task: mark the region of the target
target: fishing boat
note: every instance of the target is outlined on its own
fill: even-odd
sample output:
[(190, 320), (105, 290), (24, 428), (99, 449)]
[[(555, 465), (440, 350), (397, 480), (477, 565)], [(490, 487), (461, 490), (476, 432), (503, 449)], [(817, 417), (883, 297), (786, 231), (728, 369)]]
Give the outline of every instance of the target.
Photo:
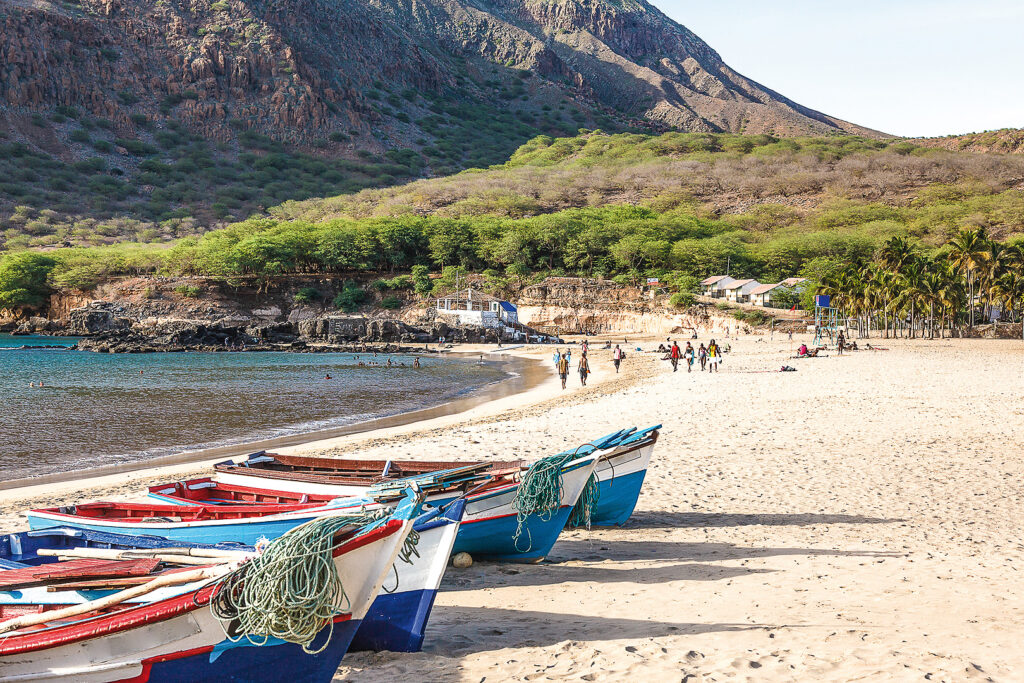
[[(388, 579), (368, 610), (352, 641), (350, 650), (418, 651), (422, 645), (426, 625), (455, 540), (464, 509), (464, 501), (458, 499), (443, 510), (436, 508), (415, 518), (413, 528), (419, 537), (416, 548), (418, 555), (411, 563), (396, 562), (394, 576)], [(0, 569), (47, 568), (58, 559), (54, 551), (84, 548), (96, 548), (134, 551), (172, 548), (254, 552), (252, 546), (235, 543), (203, 544), (181, 542), (155, 536), (113, 534), (66, 527), (55, 527), (0, 536)], [(0, 592), (0, 605), (76, 604), (103, 594), (103, 590), (138, 583), (137, 579), (126, 574), (111, 575), (109, 568), (103, 577), (54, 572), (49, 576), (51, 586), (22, 585), (18, 591)], [(0, 571), (0, 591), (4, 584), (4, 572)]]
[[(147, 682), (196, 681), (287, 681), (317, 683), (331, 681), (355, 633), (408, 539), (419, 505), (419, 497), (405, 499), (390, 517), (358, 527), (336, 519), (342, 526), (325, 526), (332, 533), (328, 552), (344, 591), (345, 601), (336, 592), (329, 607), (332, 616), (312, 622), (316, 630), (308, 641), (290, 642), (274, 636), (244, 631), (241, 598), (270, 579), (260, 572), (260, 558), (273, 557), (273, 542), (261, 556), (240, 564), (212, 565), (176, 574), (180, 577), (200, 575), (193, 581), (179, 583), (179, 594), (134, 602), (117, 600), (125, 591), (92, 601), (60, 607), (54, 605), (0, 606), (0, 675), (6, 680), (33, 681), (132, 681)], [(278, 598), (286, 609), (299, 610), (298, 597), (287, 595)], [(293, 565), (282, 570), (308, 577), (308, 568)], [(328, 519), (322, 518), (291, 533), (303, 534)], [(233, 606), (237, 616), (225, 619), (225, 604)], [(157, 581), (174, 581), (174, 573), (165, 572)], [(263, 593), (278, 596), (270, 583)], [(292, 557), (290, 549), (275, 556)]]
[(444, 472), (445, 476), (424, 490), (429, 503), (433, 494), (446, 494), (449, 499), (473, 488), (488, 477), (496, 480), (519, 472), (528, 466), (529, 462), (522, 460), (487, 462), (443, 461), (358, 460), (272, 454), (261, 451), (250, 455), (241, 461), (228, 460), (215, 465), (215, 481), (221, 484), (303, 494), (327, 495), (332, 497), (361, 496), (371, 487), (401, 480), (415, 480), (422, 484), (422, 478)]
[(292, 505), (237, 505), (229, 506), (201, 505), (187, 506), (181, 505), (115, 502), (99, 502), (32, 510), (26, 513), (30, 528), (35, 530), (61, 526), (68, 526), (96, 532), (158, 536), (177, 541), (196, 543), (212, 543), (231, 541), (254, 545), (261, 539), (273, 539), (298, 525), (341, 508), (379, 509), (385, 506), (368, 499), (346, 499), (343, 505), (296, 504)]
[(535, 463), (519, 481), (466, 495), (466, 509), (452, 553), (467, 552), (474, 557), (520, 562), (539, 562), (549, 553), (599, 463), (600, 454), (592, 454), (558, 464), (548, 488), (557, 492), (557, 499), (549, 506), (536, 510), (523, 501), (522, 486), (531, 478), (530, 471), (551, 461), (551, 456)]
[(395, 563), (394, 585), (388, 580), (365, 616), (350, 646), (351, 651), (371, 650), (375, 651), (416, 652), (422, 648), (426, 626), (463, 518), (465, 501), (458, 499), (442, 509), (436, 509), (418, 518), (413, 528), (419, 535), (417, 549), (419, 556), (410, 563)]
[(596, 501), (590, 513), (590, 526), (618, 526), (623, 524), (631, 517), (638, 499), (661, 427), (657, 425), (639, 431), (635, 428), (625, 429), (597, 440), (579, 450), (584, 453), (600, 453), (601, 457), (595, 475), (599, 483)]

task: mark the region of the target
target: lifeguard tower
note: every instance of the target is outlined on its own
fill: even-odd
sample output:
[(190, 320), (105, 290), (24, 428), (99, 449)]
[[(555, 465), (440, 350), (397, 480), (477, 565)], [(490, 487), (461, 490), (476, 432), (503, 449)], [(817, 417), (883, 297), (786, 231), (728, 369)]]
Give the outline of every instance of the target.
[(814, 324), (815, 336), (813, 342), (813, 346), (830, 345), (834, 346), (837, 344), (840, 325), (839, 311), (831, 306), (831, 295), (815, 295)]

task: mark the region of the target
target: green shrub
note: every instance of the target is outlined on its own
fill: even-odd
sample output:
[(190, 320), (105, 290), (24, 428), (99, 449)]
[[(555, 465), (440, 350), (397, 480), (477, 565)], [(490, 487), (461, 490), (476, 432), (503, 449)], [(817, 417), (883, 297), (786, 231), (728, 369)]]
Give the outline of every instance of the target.
[(72, 141), (82, 143), (89, 143), (91, 139), (89, 133), (85, 130), (80, 128), (72, 131), (69, 135), (69, 139)]
[(368, 299), (367, 293), (352, 281), (347, 281), (344, 285), (343, 289), (336, 295), (332, 302), (335, 307), (349, 313), (357, 311)]
[(398, 297), (392, 295), (383, 298), (380, 303), (380, 307), (386, 309), (397, 309), (401, 307), (402, 303)]
[(304, 287), (297, 292), (294, 296), (293, 299), (295, 303), (300, 304), (310, 303), (318, 300), (322, 297), (322, 293), (317, 289), (313, 287)]
[(175, 287), (174, 290), (177, 294), (183, 298), (197, 298), (200, 294), (201, 290), (198, 286), (183, 284)]
[(677, 308), (686, 308), (695, 304), (696, 300), (694, 294), (687, 292), (677, 292), (672, 294), (669, 300), (670, 305)]
[(411, 271), (411, 277), (413, 280), (413, 287), (415, 292), (421, 296), (427, 296), (432, 290), (433, 285), (429, 276), (429, 268), (424, 265), (413, 265)]

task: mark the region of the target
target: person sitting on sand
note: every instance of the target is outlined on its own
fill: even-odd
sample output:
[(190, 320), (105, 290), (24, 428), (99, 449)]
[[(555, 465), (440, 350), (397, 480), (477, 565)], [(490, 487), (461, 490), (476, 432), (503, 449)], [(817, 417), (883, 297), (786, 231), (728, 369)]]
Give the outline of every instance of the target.
[(557, 369), (561, 382), (563, 391), (566, 387), (566, 386), (569, 369), (569, 363), (567, 354), (563, 354), (558, 361)]
[(808, 348), (805, 344), (801, 344), (798, 350), (798, 357), (803, 357), (808, 356)]

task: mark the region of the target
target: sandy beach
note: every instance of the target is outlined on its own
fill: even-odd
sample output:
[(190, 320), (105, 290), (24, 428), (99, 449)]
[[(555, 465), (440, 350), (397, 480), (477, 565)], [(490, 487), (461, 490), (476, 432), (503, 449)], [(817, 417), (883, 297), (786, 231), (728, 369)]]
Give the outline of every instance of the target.
[[(657, 681), (907, 681), (1020, 680), (1024, 665), (1024, 591), (1021, 587), (1024, 460), (1017, 445), (1024, 430), (1024, 348), (1020, 341), (872, 341), (891, 350), (789, 361), (798, 342), (779, 336), (734, 339), (720, 374), (675, 372), (656, 354), (631, 353), (616, 377), (608, 350), (592, 350), (592, 385), (581, 389), (574, 373), (564, 393), (553, 376), (533, 389), (461, 413), (385, 430), (292, 447), (288, 451), (374, 458), (538, 458), (625, 426), (665, 424), (637, 510), (623, 529), (564, 532), (547, 562), (537, 565), (476, 564), (467, 570), (449, 569), (432, 616), (423, 653), (359, 653), (347, 656), (337, 678), (357, 681), (646, 680)], [(207, 471), (194, 463), (100, 479), (0, 492), (0, 530), (23, 527), (20, 511), (41, 505), (137, 495), (143, 485)], [(511, 351), (550, 360), (550, 348)], [(784, 363), (798, 368), (794, 373), (773, 373)]]

